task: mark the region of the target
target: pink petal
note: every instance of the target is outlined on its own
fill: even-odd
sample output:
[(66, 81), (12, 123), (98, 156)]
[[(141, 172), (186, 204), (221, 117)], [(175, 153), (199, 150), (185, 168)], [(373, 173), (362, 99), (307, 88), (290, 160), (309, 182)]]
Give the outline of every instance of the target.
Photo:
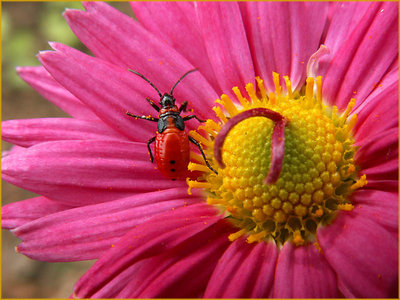
[(336, 275), (322, 254), (318, 252), (317, 248), (311, 244), (304, 246), (296, 247), (291, 243), (287, 242), (280, 252), (275, 273), (274, 290), (273, 298), (335, 298), (339, 297), (339, 293), (337, 287)]
[(230, 224), (224, 221), (220, 221), (211, 227), (198, 234), (192, 238), (185, 241), (182, 245), (170, 250), (156, 258), (148, 261), (149, 265), (146, 272), (142, 271), (138, 273), (122, 292), (117, 296), (127, 298), (135, 297), (142, 298), (181, 298), (198, 297), (202, 295), (213, 270), (219, 259), (224, 251), (230, 243), (227, 236), (232, 232)]
[[(177, 51), (183, 56), (205, 76), (209, 82), (217, 92), (219, 94), (223, 93), (218, 86), (213, 69), (210, 64), (202, 38), (200, 29), (197, 23), (192, 21), (196, 18), (193, 2), (130, 2), (135, 15), (142, 26), (147, 30), (156, 36), (159, 40), (164, 42)], [(181, 28), (185, 28), (184, 32)]]
[(387, 71), (387, 74), (392, 73), (394, 71), (399, 69), (399, 65), (397, 60), (393, 60), (391, 65), (389, 67)]
[(398, 179), (398, 158), (392, 160), (381, 163), (378, 165), (363, 169), (362, 173), (366, 175), (368, 179), (367, 180), (375, 179), (377, 180), (381, 179), (390, 180)]
[(40, 119), (10, 120), (2, 122), (2, 136), (3, 140), (20, 146), (27, 147), (43, 142), (62, 140), (118, 140), (127, 140), (124, 136), (112, 130), (102, 122), (98, 120), (84, 120), (64, 118), (42, 118)]
[(373, 136), (369, 137), (368, 141), (364, 141), (363, 143), (356, 143), (361, 145), (356, 154), (356, 159), (357, 163), (362, 169), (362, 173), (367, 175), (367, 180), (376, 179), (380, 180), (384, 179), (391, 180), (398, 179), (398, 128), (393, 128), (382, 133), (376, 134)]
[(195, 204), (164, 213), (153, 218), (150, 222), (146, 222), (134, 228), (118, 241), (113, 248), (106, 252), (78, 282), (75, 287), (73, 296), (82, 298), (93, 297), (100, 297), (105, 298), (112, 297), (128, 285), (127, 284), (133, 280), (137, 270), (135, 266), (136, 263), (167, 252), (199, 233), (207, 229), (220, 220), (221, 217), (216, 215), (218, 213), (216, 209), (206, 204)]
[(202, 198), (188, 197), (186, 188), (176, 188), (157, 192), (145, 193), (105, 203), (70, 209), (41, 218), (17, 228), (12, 232), (23, 241), (17, 248), (18, 252), (36, 260), (49, 261), (69, 261), (97, 259), (131, 229), (156, 215), (195, 203), (200, 202)]
[[(53, 77), (89, 107), (91, 108), (96, 115), (112, 128), (133, 140), (145, 140), (153, 136), (155, 129), (151, 122), (150, 124), (145, 124), (126, 115), (127, 110), (140, 115), (149, 115), (155, 112), (145, 99), (147, 95), (140, 91), (145, 85), (139, 80), (140, 85), (134, 84), (137, 80), (137, 76), (127, 71), (95, 58), (89, 56), (71, 48), (52, 43), (53, 47), (61, 48), (63, 52), (44, 51), (39, 54), (39, 58), (48, 71), (52, 74)], [(137, 130), (138, 126), (143, 129)]]
[(241, 238), (232, 243), (220, 259), (208, 283), (204, 296), (206, 298), (263, 298), (267, 297), (273, 285), (275, 266), (278, 253), (278, 249), (274, 243), (255, 243), (251, 244), (247, 243), (245, 239)]
[[(175, 83), (185, 72), (198, 66), (190, 63), (182, 56), (165, 42), (157, 38), (151, 33), (146, 30), (137, 22), (108, 5), (101, 2), (85, 2), (84, 5), (87, 11), (71, 10), (65, 10), (64, 15), (71, 28), (78, 37), (97, 57), (110, 62), (124, 69), (132, 69), (142, 74), (152, 81), (161, 92), (169, 91)], [(213, 88), (202, 75), (198, 72), (187, 77), (176, 89), (174, 94), (179, 104), (186, 100), (202, 118), (207, 117), (214, 100), (218, 97)], [(126, 94), (116, 98), (128, 98), (140, 107), (145, 107), (148, 112), (154, 112), (145, 100), (146, 96), (157, 99), (155, 92), (146, 82), (131, 73), (131, 81), (130, 86), (135, 88), (136, 92), (121, 91)], [(88, 77), (98, 76), (103, 73), (89, 68), (86, 73), (94, 73)], [(121, 80), (116, 74), (108, 73), (107, 80), (113, 79), (117, 81)], [(132, 105), (124, 108), (131, 109)], [(137, 108), (136, 112), (141, 111)]]
[(2, 159), (9, 155), (18, 153), (19, 152), (23, 152), (27, 149), (24, 147), (22, 147), (14, 145), (10, 148), (12, 149), (7, 150), (3, 150), (1, 154)]
[(186, 183), (182, 181), (172, 181), (162, 176), (155, 166), (149, 160), (146, 145), (141, 143), (93, 140), (81, 141), (63, 141), (43, 143), (33, 146), (23, 151), (19, 151), (4, 158), (2, 163), (3, 179), (15, 185), (69, 205), (78, 206), (93, 204), (117, 199), (135, 194), (176, 187), (186, 187)]
[(329, 67), (324, 76), (324, 81), (323, 94), (326, 100), (339, 106), (339, 108), (344, 108), (351, 97), (356, 97), (359, 101), (363, 101), (371, 92), (387, 71), (388, 67), (392, 64), (393, 60), (397, 60), (398, 50), (398, 9), (397, 4), (388, 2), (378, 2), (370, 7), (357, 25), (347, 39), (334, 55), (329, 63)]
[(362, 143), (364, 139), (366, 139), (376, 134), (392, 128), (398, 127), (398, 91), (399, 71), (397, 66), (391, 72), (386, 74), (382, 81), (378, 84), (372, 93), (363, 101), (356, 101), (356, 105), (353, 112), (358, 114), (358, 120), (354, 128), (356, 140)]
[(226, 94), (230, 96), (234, 95), (232, 91), (233, 87), (238, 86), (244, 94), (246, 83), (254, 83), (255, 79), (253, 63), (240, 11), (237, 3), (207, 2), (195, 2), (195, 7), (198, 21), (202, 34), (205, 47), (219, 85), (221, 90)]
[(398, 180), (382, 179), (374, 179), (368, 178), (368, 183), (367, 185), (363, 187), (363, 189), (374, 190), (378, 190), (390, 192), (398, 193)]
[(367, 10), (371, 8), (371, 3), (365, 2), (340, 2), (332, 4), (335, 6), (330, 8), (332, 11), (332, 19), (329, 24), (327, 31), (327, 35), (324, 40), (323, 43), (330, 49), (331, 53), (336, 53), (340, 47), (352, 32), (365, 14)]
[(62, 211), (72, 208), (70, 206), (64, 205), (54, 201), (48, 199), (44, 197), (36, 197), (30, 199), (8, 204), (3, 206), (1, 212), (1, 224), (3, 229), (13, 229), (40, 218)]
[(355, 192), (352, 197), (352, 203), (357, 204), (357, 210), (359, 214), (369, 218), (383, 227), (393, 232), (397, 235), (398, 231), (398, 193), (394, 192), (390, 192), (379, 190), (367, 190), (363, 189)]
[(364, 170), (374, 167), (383, 168), (383, 165), (388, 164), (389, 167), (398, 168), (398, 128), (393, 128), (369, 137), (368, 140), (365, 140), (361, 143), (357, 142), (355, 145), (359, 147), (356, 153), (355, 158), (358, 165)]
[(352, 211), (339, 214), (335, 221), (324, 229), (318, 231), (318, 240), (325, 256), (331, 266), (337, 275), (338, 287), (345, 297), (358, 298), (380, 298), (397, 297), (398, 277), (398, 241), (397, 237), (367, 217), (363, 216), (357, 207)]
[(98, 119), (96, 115), (78, 99), (56, 81), (54, 79), (43, 67), (18, 67), (17, 69), (18, 75), (45, 98), (72, 116), (81, 119)]
[(262, 77), (269, 91), (274, 91), (275, 89), (272, 79), (272, 72), (277, 72), (282, 75), (286, 75), (290, 76), (293, 89), (300, 89), (304, 83), (306, 76), (305, 68), (309, 58), (318, 48), (326, 20), (327, 16), (327, 5), (324, 3), (290, 3), (278, 2), (274, 3), (258, 2), (241, 3), (241, 9), (252, 56), (254, 61), (256, 74)]

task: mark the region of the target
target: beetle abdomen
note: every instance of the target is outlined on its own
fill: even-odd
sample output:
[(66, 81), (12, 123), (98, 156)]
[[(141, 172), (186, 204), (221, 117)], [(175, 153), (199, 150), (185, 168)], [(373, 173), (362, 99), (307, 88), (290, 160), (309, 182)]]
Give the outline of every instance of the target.
[(173, 127), (172, 127), (166, 129), (163, 133), (157, 133), (156, 137), (155, 146), (155, 158), (160, 172), (165, 176), (174, 180), (184, 175), (185, 175), (190, 158), (190, 154), (189, 141), (186, 132)]

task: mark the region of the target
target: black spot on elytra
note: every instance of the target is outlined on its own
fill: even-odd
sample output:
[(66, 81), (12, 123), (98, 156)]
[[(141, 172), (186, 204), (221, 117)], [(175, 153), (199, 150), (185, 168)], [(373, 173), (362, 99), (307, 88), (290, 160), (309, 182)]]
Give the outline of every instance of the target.
[(170, 164), (175, 164), (175, 160), (170, 160)]
[(171, 172), (175, 172), (175, 169), (170, 169)]

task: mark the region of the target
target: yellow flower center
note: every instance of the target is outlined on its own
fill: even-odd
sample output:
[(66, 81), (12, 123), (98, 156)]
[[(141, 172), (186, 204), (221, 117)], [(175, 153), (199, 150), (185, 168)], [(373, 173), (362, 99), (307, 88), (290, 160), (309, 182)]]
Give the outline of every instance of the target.
[[(349, 114), (356, 100), (351, 99), (345, 112), (339, 115), (337, 107), (328, 107), (323, 104), (321, 95), (322, 87), (322, 78), (308, 78), (306, 86), (299, 92), (292, 92), (289, 79), (284, 77), (287, 91), (283, 92), (279, 82), (279, 74), (273, 73), (276, 91), (267, 94), (261, 79), (257, 77), (258, 91), (250, 83), (246, 87), (249, 98), (243, 97), (237, 87), (232, 89), (241, 105), (235, 105), (226, 94), (216, 101), (225, 109), (214, 107), (219, 123), (209, 120), (198, 128), (205, 131), (206, 138), (193, 130), (190, 134), (202, 143), (213, 167), (217, 169), (218, 175), (208, 170), (202, 163), (202, 159), (193, 153), (191, 157), (199, 163), (190, 163), (189, 169), (201, 171), (205, 173), (194, 181), (188, 179), (189, 193), (191, 188), (203, 188), (207, 194), (207, 203), (218, 207), (238, 230), (228, 238), (233, 241), (244, 234), (249, 242), (273, 240), (279, 245), (291, 240), (295, 245), (302, 245), (307, 242), (316, 242), (316, 233), (319, 226), (329, 224), (335, 219), (338, 210), (353, 210), (349, 197), (353, 190), (366, 184), (365, 174), (359, 180), (354, 162), (355, 149), (351, 131), (357, 119), (356, 113), (348, 120)], [(271, 183), (266, 183), (265, 179), (269, 175), (272, 160), (271, 149), (275, 122), (269, 119), (257, 116), (246, 118), (234, 125), (227, 134), (220, 150), (225, 167), (221, 169), (213, 155), (214, 142), (221, 128), (229, 123), (233, 117), (254, 108), (262, 108), (278, 113), (288, 121), (284, 130), (284, 154), (278, 179)]]

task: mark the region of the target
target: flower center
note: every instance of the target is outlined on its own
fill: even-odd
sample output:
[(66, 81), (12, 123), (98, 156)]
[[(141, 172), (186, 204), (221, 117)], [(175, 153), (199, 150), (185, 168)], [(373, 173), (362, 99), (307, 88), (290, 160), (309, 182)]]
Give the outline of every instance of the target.
[[(229, 236), (232, 241), (243, 235), (247, 236), (248, 242), (253, 242), (273, 239), (279, 246), (289, 240), (298, 245), (316, 240), (316, 233), (319, 226), (329, 224), (335, 219), (338, 210), (351, 210), (353, 206), (348, 198), (352, 191), (366, 184), (365, 174), (359, 180), (354, 162), (355, 149), (351, 131), (357, 119), (356, 113), (348, 120), (349, 114), (356, 101), (352, 98), (345, 112), (339, 115), (337, 107), (327, 107), (321, 102), (322, 78), (307, 78), (307, 83), (301, 92), (292, 92), (289, 79), (285, 77), (287, 91), (283, 92), (279, 82), (279, 74), (273, 73), (276, 91), (267, 94), (261, 79), (257, 77), (258, 89), (257, 93), (252, 84), (246, 86), (249, 99), (242, 96), (238, 88), (232, 88), (241, 105), (235, 105), (227, 95), (223, 95), (216, 102), (222, 105), (225, 112), (219, 107), (214, 107), (220, 123), (209, 120), (198, 128), (206, 132), (207, 139), (195, 132), (189, 133), (202, 141), (214, 167), (218, 169), (218, 175), (210, 172), (201, 165), (202, 160), (193, 155), (198, 164), (190, 162), (189, 169), (205, 171), (196, 181), (188, 180), (189, 192), (191, 188), (204, 188), (207, 194), (207, 202), (220, 208), (239, 231)], [(217, 155), (212, 159), (214, 140)]]

